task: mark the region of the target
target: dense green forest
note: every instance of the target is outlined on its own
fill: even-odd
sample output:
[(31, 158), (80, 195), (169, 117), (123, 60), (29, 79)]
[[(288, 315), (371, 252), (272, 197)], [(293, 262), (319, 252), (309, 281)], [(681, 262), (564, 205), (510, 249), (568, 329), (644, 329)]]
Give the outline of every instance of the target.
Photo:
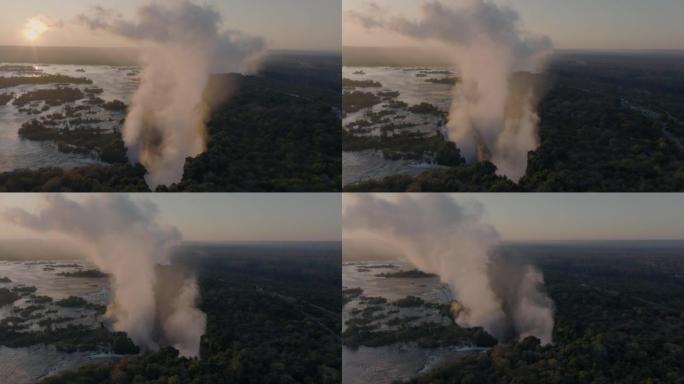
[(556, 306), (553, 345), (541, 346), (538, 340), (531, 337), (515, 343), (499, 345), (487, 352), (469, 355), (452, 364), (446, 365), (410, 381), (412, 383), (550, 383), (555, 384), (606, 383), (680, 383), (684, 381), (684, 287), (683, 283), (684, 261), (684, 248), (681, 243), (671, 246), (660, 244), (652, 245), (636, 243), (615, 243), (574, 246), (530, 246), (509, 250), (513, 254), (523, 254), (541, 267), (545, 275), (546, 287)]
[[(187, 158), (183, 180), (175, 185), (159, 187), (159, 191), (335, 191), (341, 190), (341, 139), (339, 134), (340, 76), (340, 55), (275, 52), (265, 63), (259, 74), (254, 76), (216, 75), (210, 81), (210, 88), (235, 90), (230, 98), (216, 108), (208, 124), (208, 150), (195, 158)], [(0, 174), (0, 192), (8, 191), (57, 192), (150, 191), (144, 180), (145, 169), (141, 166), (121, 162), (120, 151), (113, 151), (108, 165), (96, 165), (65, 170), (56, 168), (29, 170), (22, 169)], [(100, 143), (105, 137), (79, 137), (71, 138), (86, 143), (85, 148)], [(35, 130), (24, 129), (24, 134), (36, 134)], [(120, 140), (116, 140), (117, 148), (122, 146)]]
[(340, 189), (341, 173), (339, 118), (331, 105), (316, 99), (292, 96), (287, 89), (270, 89), (271, 85), (263, 79), (244, 77), (239, 80), (238, 93), (216, 112), (208, 125), (209, 133), (209, 144), (206, 152), (186, 162), (183, 180), (179, 184), (169, 187), (171, 191), (334, 191)]
[[(497, 178), (492, 164), (468, 165), (456, 163), (446, 168), (430, 170), (416, 177), (394, 176), (346, 186), (345, 191), (540, 191), (544, 192), (561, 191), (684, 191), (684, 112), (684, 62), (678, 54), (656, 54), (612, 55), (564, 53), (555, 57), (548, 71), (546, 90), (539, 108), (540, 124), (539, 128), (540, 144), (538, 149), (529, 153), (527, 174), (517, 184), (505, 178)], [(349, 145), (343, 139), (343, 149)]]
[(123, 358), (112, 364), (91, 365), (44, 380), (42, 384), (60, 384), (91, 383), (96, 384), (151, 383), (242, 383), (246, 384), (295, 383), (325, 384), (341, 382), (341, 359), (339, 345), (341, 298), (340, 244), (314, 245), (297, 246), (194, 246), (179, 250), (173, 263), (194, 269), (198, 274), (202, 301), (200, 307), (207, 315), (207, 330), (202, 339), (199, 359), (180, 358), (177, 351), (171, 348)]

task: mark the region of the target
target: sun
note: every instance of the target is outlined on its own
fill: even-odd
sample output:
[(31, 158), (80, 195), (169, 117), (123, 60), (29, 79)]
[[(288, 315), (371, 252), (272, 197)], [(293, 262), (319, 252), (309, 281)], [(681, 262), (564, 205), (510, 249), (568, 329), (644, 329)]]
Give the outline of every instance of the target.
[(22, 32), (23, 36), (30, 42), (34, 42), (50, 29), (49, 25), (45, 22), (38, 18), (34, 17), (27, 21)]

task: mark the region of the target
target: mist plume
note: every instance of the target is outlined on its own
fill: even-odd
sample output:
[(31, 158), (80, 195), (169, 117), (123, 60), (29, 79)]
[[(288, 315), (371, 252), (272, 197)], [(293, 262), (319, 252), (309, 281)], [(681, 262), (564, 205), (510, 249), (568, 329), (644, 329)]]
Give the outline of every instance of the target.
[(188, 0), (173, 0), (157, 3), (151, 3), (138, 9), (138, 22), (129, 21), (113, 11), (97, 6), (88, 14), (78, 15), (78, 21), (93, 30), (101, 30), (128, 39), (140, 49), (143, 55), (143, 69), (140, 86), (131, 101), (123, 131), (123, 138), (128, 150), (128, 157), (133, 162), (140, 162), (148, 171), (146, 182), (153, 188), (161, 184), (166, 185), (179, 182), (182, 178), (186, 158), (196, 156), (206, 150), (206, 122), (212, 109), (203, 96), (211, 73), (242, 72), (254, 69), (265, 50), (265, 42), (260, 38), (248, 36), (237, 30), (221, 30), (221, 14), (211, 7), (194, 4)]
[(420, 41), (434, 44), (436, 48), (449, 54), (460, 78), (454, 89), (447, 127), (449, 139), (457, 144), (467, 161), (488, 160), (497, 166), (498, 172), (517, 182), (526, 173), (528, 152), (537, 148), (539, 144), (537, 129), (539, 120), (536, 112), (538, 100), (533, 77), (518, 74), (522, 72), (536, 73), (541, 71), (546, 60), (552, 51), (552, 42), (547, 36), (532, 36), (521, 29), (519, 15), (514, 9), (485, 0), (424, 1), (422, 5), (422, 15), (417, 21), (401, 17), (385, 18), (370, 10), (379, 7), (373, 3), (367, 12), (350, 11), (347, 17), (366, 28), (378, 28), (391, 31)]
[(3, 213), (6, 219), (15, 224), (32, 230), (42, 235), (52, 232), (79, 245), (90, 260), (102, 271), (110, 275), (114, 301), (108, 306), (107, 315), (112, 321), (115, 330), (126, 332), (137, 345), (147, 349), (157, 349), (160, 344), (170, 344), (186, 356), (197, 356), (199, 352), (200, 336), (204, 333), (206, 322), (204, 314), (194, 306), (199, 296), (194, 276), (175, 273), (172, 280), (160, 265), (168, 265), (171, 249), (181, 241), (181, 234), (176, 228), (161, 225), (157, 220), (158, 212), (156, 206), (148, 202), (136, 203), (124, 195), (101, 195), (79, 202), (68, 199), (60, 195), (49, 195), (44, 198), (45, 207), (36, 215), (19, 208), (10, 209)]
[(347, 196), (349, 204), (345, 204), (343, 219), (344, 242), (356, 238), (373, 239), (383, 244), (392, 244), (392, 249), (399, 250), (396, 256), (404, 257), (422, 271), (438, 274), (441, 280), (448, 285), (458, 302), (451, 308), (457, 323), (466, 327), (481, 326), (502, 342), (515, 337), (535, 336), (545, 344), (552, 342), (553, 320), (553, 302), (540, 289), (543, 284), (543, 275), (530, 265), (521, 266), (508, 263), (496, 254), (496, 248), (500, 241), (499, 235), (494, 228), (482, 220), (483, 207), (477, 203), (459, 204), (448, 196), (428, 194), (414, 196), (403, 194), (385, 199), (371, 195)]

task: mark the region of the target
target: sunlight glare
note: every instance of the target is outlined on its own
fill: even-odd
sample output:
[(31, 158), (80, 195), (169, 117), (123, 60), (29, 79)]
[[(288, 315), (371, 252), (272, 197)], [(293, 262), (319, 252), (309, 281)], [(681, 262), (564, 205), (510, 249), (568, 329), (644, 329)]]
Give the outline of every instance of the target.
[(29, 41), (33, 42), (37, 40), (46, 32), (50, 29), (49, 25), (40, 19), (35, 17), (28, 20), (24, 27), (23, 34), (25, 38)]

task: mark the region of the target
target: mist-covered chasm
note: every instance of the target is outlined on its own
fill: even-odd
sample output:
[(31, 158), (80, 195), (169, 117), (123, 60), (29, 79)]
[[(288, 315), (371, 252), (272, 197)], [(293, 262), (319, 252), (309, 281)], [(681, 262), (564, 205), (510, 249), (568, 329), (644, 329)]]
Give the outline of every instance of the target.
[(199, 5), (186, 0), (171, 0), (162, 2), (152, 2), (139, 8), (137, 21), (129, 20), (112, 10), (97, 5), (88, 13), (79, 15), (77, 21), (95, 31), (101, 31), (125, 38), (142, 52), (143, 66), (140, 85), (131, 101), (123, 130), (123, 138), (128, 150), (128, 157), (133, 162), (140, 162), (147, 170), (146, 181), (150, 187), (155, 188), (159, 185), (168, 185), (181, 181), (186, 159), (200, 154), (206, 150), (207, 140), (206, 124), (212, 108), (204, 93), (211, 74), (233, 72), (245, 73), (257, 68), (266, 48), (264, 40), (258, 37), (249, 36), (236, 29), (222, 29), (222, 18), (220, 13), (209, 5)]
[(434, 0), (422, 2), (421, 15), (417, 19), (402, 17), (384, 17), (390, 11), (371, 1), (365, 11), (350, 11), (346, 17), (368, 29), (380, 29), (409, 37), (423, 43), (431, 44), (441, 52), (446, 53), (459, 73), (459, 81), (454, 87), (454, 95), (447, 124), (448, 138), (457, 144), (467, 161), (487, 160), (496, 165), (499, 173), (517, 182), (526, 174), (528, 153), (539, 146), (538, 131), (539, 118), (536, 111), (539, 97), (538, 81), (531, 74), (540, 73), (552, 51), (552, 41), (546, 36), (539, 36), (528, 33), (522, 27), (519, 15), (514, 9), (485, 0)]
[(82, 249), (82, 253), (103, 272), (110, 275), (113, 300), (108, 306), (106, 316), (111, 319), (115, 330), (126, 332), (136, 344), (144, 349), (154, 350), (164, 345), (170, 345), (178, 349), (181, 355), (190, 357), (198, 356), (201, 336), (205, 333), (206, 315), (195, 306), (200, 297), (196, 279), (192, 274), (167, 267), (172, 249), (179, 244), (182, 238), (178, 228), (161, 224), (158, 220), (159, 212), (153, 203), (132, 201), (127, 195), (104, 194), (77, 201), (58, 195), (45, 195), (43, 208), (37, 214), (17, 207), (8, 209), (2, 214), (6, 220), (43, 236), (50, 233), (75, 243)]
[(364, 242), (373, 250), (375, 244), (389, 244), (397, 257), (404, 257), (422, 271), (437, 274), (449, 287), (457, 300), (451, 306), (457, 324), (466, 327), (481, 326), (499, 340), (503, 341), (530, 336), (538, 337), (545, 344), (551, 343), (554, 324), (552, 301), (543, 290), (544, 281), (542, 273), (531, 265), (521, 265), (505, 259), (496, 252), (501, 239), (495, 228), (483, 220), (483, 205), (476, 203), (458, 203), (449, 195), (431, 194), (413, 195), (409, 194), (393, 195), (388, 198), (362, 194), (345, 196), (345, 207), (343, 213), (343, 225), (344, 243), (351, 242), (357, 252), (362, 252)]

